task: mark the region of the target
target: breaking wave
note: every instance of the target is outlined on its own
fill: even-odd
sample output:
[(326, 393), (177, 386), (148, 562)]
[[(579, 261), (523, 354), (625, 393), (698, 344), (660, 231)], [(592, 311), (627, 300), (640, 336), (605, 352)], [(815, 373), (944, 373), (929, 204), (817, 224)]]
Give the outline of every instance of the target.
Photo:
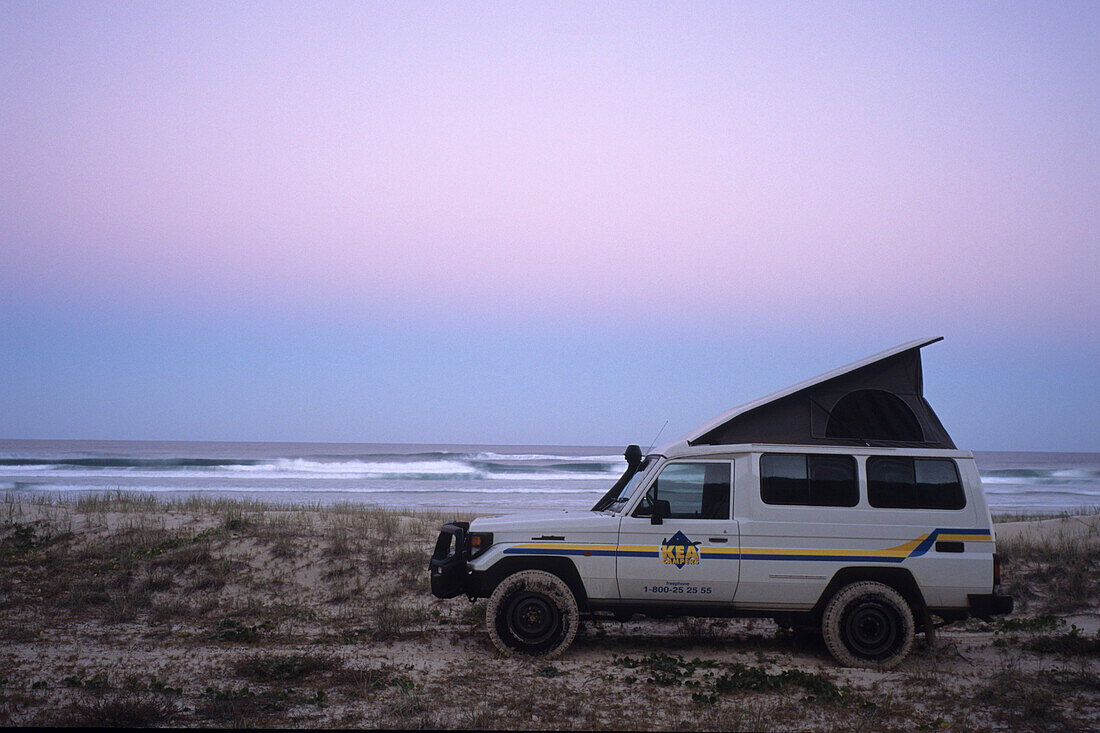
[(416, 454), (383, 454), (352, 459), (336, 460), (311, 457), (268, 459), (158, 458), (77, 457), (44, 459), (27, 457), (0, 458), (0, 473), (11, 476), (80, 477), (101, 479), (113, 474), (129, 479), (153, 478), (223, 477), (231, 482), (233, 476), (255, 479), (376, 479), (422, 481), (465, 479), (524, 481), (555, 481), (615, 479), (625, 467), (625, 462), (613, 456), (584, 456), (541, 454), (511, 454), (488, 453), (461, 454), (436, 452)]

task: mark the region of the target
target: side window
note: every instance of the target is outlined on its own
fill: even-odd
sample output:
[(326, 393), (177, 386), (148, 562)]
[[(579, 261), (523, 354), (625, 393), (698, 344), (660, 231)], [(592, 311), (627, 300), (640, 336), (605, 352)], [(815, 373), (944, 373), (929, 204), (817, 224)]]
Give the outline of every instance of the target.
[[(652, 501), (668, 501), (670, 509), (669, 519), (730, 519), (731, 467), (729, 463), (702, 463), (674, 462), (664, 468), (647, 494), (650, 506)], [(649, 511), (641, 508), (634, 516), (648, 515)]]
[(858, 504), (859, 498), (855, 460), (852, 456), (788, 454), (765, 454), (760, 457), (761, 498), (764, 503), (775, 505), (831, 506), (850, 507)]
[(915, 485), (915, 465), (912, 458), (881, 457), (870, 457), (867, 461), (868, 491), (868, 500), (871, 506), (883, 508), (917, 508)]
[(871, 506), (882, 508), (962, 509), (967, 505), (955, 462), (948, 459), (932, 459), (897, 457), (871, 457), (867, 459), (868, 499)]

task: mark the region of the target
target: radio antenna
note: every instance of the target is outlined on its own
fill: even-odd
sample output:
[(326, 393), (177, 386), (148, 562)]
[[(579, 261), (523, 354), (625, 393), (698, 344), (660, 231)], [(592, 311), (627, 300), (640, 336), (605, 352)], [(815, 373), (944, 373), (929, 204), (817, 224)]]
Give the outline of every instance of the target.
[(653, 448), (657, 440), (669, 422), (667, 418), (666, 420), (660, 429), (655, 436), (653, 440), (649, 446), (646, 450), (646, 455)]

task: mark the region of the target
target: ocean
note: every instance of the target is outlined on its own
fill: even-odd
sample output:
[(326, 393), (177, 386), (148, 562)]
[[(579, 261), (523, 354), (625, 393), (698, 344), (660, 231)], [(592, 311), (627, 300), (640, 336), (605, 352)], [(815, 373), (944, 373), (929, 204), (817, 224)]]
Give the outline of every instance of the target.
[[(587, 509), (610, 487), (625, 468), (621, 447), (283, 443), (0, 440), (0, 490), (7, 494), (72, 498), (89, 493), (115, 491), (148, 493), (171, 499), (196, 495), (239, 498), (278, 503), (362, 503), (401, 508), (500, 513), (533, 509)], [(1055, 512), (1100, 506), (1100, 453), (974, 452), (992, 512)]]

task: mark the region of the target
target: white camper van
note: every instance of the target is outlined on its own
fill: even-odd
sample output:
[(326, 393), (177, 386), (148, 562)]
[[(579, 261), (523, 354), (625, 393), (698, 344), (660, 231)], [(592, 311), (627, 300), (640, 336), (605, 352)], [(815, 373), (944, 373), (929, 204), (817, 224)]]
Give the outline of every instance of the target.
[(1013, 599), (996, 593), (999, 577), (992, 522), (971, 452), (958, 450), (923, 395), (920, 350), (940, 338), (912, 341), (727, 412), (646, 456), (636, 445), (626, 449), (627, 471), (590, 511), (531, 513), (450, 522), (442, 527), (430, 565), (432, 594), (441, 597), (489, 598), (486, 627), (495, 646), (504, 653), (553, 657), (571, 645), (582, 615), (634, 616), (771, 617), (782, 625), (819, 629), (831, 654), (843, 665), (893, 667), (907, 655), (916, 631), (931, 629), (933, 615), (946, 621), (1010, 613)]

